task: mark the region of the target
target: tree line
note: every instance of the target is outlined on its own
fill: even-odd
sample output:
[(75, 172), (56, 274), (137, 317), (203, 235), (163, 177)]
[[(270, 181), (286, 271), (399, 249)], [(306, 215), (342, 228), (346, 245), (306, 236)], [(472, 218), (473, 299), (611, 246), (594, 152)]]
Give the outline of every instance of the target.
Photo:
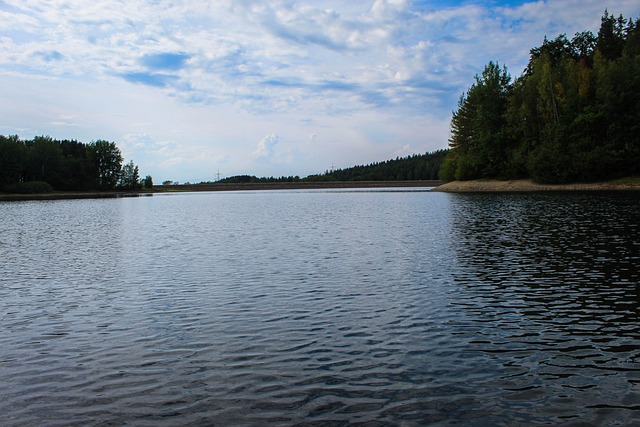
[(460, 99), (451, 121), (450, 149), (439, 173), (443, 180), (464, 180), (482, 178), (512, 179), (528, 178), (545, 183), (603, 180), (640, 174), (640, 22), (620, 16), (616, 18), (605, 10), (597, 36), (589, 31), (578, 32), (570, 41), (564, 33), (552, 40), (544, 39), (542, 46), (531, 49), (529, 62), (522, 75), (513, 81), (505, 66), (490, 62)]
[(116, 189), (131, 190), (145, 187), (149, 188), (153, 185), (152, 178), (148, 176), (141, 180), (139, 176), (139, 168), (131, 161), (123, 165), (123, 158), (120, 150), (115, 143), (103, 140), (97, 140), (87, 144), (73, 140), (57, 140), (47, 136), (37, 136), (30, 140), (24, 140), (15, 135), (6, 136), (0, 135), (0, 191), (20, 193), (58, 191), (114, 190)]
[(415, 180), (438, 180), (440, 168), (448, 151), (449, 150), (437, 150), (432, 152), (428, 152), (424, 154), (417, 154), (385, 161), (373, 163), (366, 165), (360, 165), (347, 168), (328, 171), (322, 174), (308, 176), (303, 180), (312, 182), (325, 181), (392, 181)]
[[(225, 178), (216, 182), (219, 183), (238, 184), (249, 183), (270, 183), (293, 182), (299, 182), (304, 181), (299, 176), (265, 177), (258, 177), (251, 175), (237, 175), (231, 177)], [(213, 182), (201, 182), (201, 184), (210, 184)]]
[[(393, 181), (416, 180), (438, 180), (441, 166), (449, 150), (445, 149), (418, 155), (417, 154), (385, 161), (372, 163), (367, 165), (360, 165), (342, 169), (328, 170), (321, 174), (316, 174), (301, 178), (297, 176), (267, 177), (258, 177), (251, 175), (239, 175), (226, 178), (216, 182), (233, 184), (244, 183), (267, 183), (290, 182), (318, 182), (341, 181)], [(203, 182), (200, 184), (206, 184), (212, 182)]]

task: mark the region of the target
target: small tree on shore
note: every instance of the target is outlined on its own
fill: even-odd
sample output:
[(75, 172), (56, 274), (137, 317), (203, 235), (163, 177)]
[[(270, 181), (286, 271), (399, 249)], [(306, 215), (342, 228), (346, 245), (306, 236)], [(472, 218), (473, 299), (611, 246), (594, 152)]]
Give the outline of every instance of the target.
[(147, 175), (142, 181), (144, 188), (151, 189), (153, 186), (153, 180), (151, 176), (149, 175)]
[(134, 165), (133, 161), (128, 162), (130, 163), (125, 164), (122, 168), (118, 187), (122, 189), (132, 190), (140, 188), (139, 170), (138, 166)]

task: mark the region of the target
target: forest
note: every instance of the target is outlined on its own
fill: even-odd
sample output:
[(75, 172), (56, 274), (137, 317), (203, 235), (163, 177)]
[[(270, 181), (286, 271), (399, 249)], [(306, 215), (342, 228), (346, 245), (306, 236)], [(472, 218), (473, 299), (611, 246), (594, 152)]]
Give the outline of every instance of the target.
[(73, 140), (57, 140), (47, 136), (39, 136), (29, 140), (23, 140), (14, 135), (8, 136), (0, 136), (0, 191), (11, 193), (41, 193), (53, 191), (130, 190), (146, 187), (151, 188), (153, 184), (151, 176), (140, 180), (138, 167), (131, 161), (123, 165), (123, 158), (120, 150), (115, 143), (103, 140), (97, 140), (87, 144)]
[(466, 180), (482, 178), (510, 179), (529, 178), (541, 183), (590, 182), (640, 174), (640, 22), (620, 16), (616, 18), (605, 10), (597, 36), (586, 30), (569, 39), (563, 34), (551, 40), (545, 38), (541, 46), (531, 50), (529, 62), (521, 77), (512, 80), (505, 66), (490, 62), (460, 99), (451, 121), (450, 149), (440, 171), (442, 180)]
[(439, 180), (439, 170), (444, 160), (448, 150), (438, 150), (419, 155), (417, 154), (376, 163), (329, 171), (319, 175), (310, 175), (303, 180), (312, 182), (325, 181), (391, 181), (414, 180)]
[(289, 182), (319, 182), (342, 181), (393, 181), (416, 180), (438, 180), (439, 172), (448, 150), (439, 150), (419, 155), (412, 155), (382, 162), (376, 162), (371, 164), (355, 166), (343, 169), (327, 170), (322, 174), (312, 175), (302, 178), (298, 176), (278, 177), (258, 177), (250, 175), (239, 175), (223, 179), (217, 182), (224, 183), (266, 183)]

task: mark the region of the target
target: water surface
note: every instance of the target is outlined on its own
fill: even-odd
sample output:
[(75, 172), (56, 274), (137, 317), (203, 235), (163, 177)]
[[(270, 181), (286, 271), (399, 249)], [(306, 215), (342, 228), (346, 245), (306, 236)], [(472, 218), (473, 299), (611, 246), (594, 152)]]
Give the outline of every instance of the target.
[(279, 191), (175, 194), (141, 198), (0, 203), (0, 411), (3, 425), (325, 425), (461, 425), (626, 425), (640, 422), (640, 208), (639, 194), (453, 194), (387, 189), (380, 191)]

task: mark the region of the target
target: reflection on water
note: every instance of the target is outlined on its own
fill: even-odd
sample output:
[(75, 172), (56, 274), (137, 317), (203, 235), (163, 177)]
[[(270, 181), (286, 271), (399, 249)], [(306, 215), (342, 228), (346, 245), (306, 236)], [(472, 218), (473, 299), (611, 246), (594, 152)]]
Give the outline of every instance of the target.
[(458, 197), (452, 219), (458, 267), (452, 276), (461, 293), (454, 305), (467, 314), (470, 324), (467, 335), (474, 349), (493, 355), (502, 367), (503, 373), (491, 384), (512, 393), (504, 395), (505, 410), (518, 402), (519, 406), (535, 404), (543, 417), (554, 416), (567, 421), (585, 418), (597, 424), (609, 419), (638, 420), (640, 396), (640, 296), (640, 213), (637, 195), (562, 194), (534, 195), (467, 195)]
[(397, 425), (631, 424), (640, 422), (640, 325), (638, 313), (640, 200), (637, 195), (457, 195), (404, 191), (300, 191), (163, 195), (150, 198), (9, 203), (0, 204), (0, 407), (4, 425), (247, 425), (343, 424)]

